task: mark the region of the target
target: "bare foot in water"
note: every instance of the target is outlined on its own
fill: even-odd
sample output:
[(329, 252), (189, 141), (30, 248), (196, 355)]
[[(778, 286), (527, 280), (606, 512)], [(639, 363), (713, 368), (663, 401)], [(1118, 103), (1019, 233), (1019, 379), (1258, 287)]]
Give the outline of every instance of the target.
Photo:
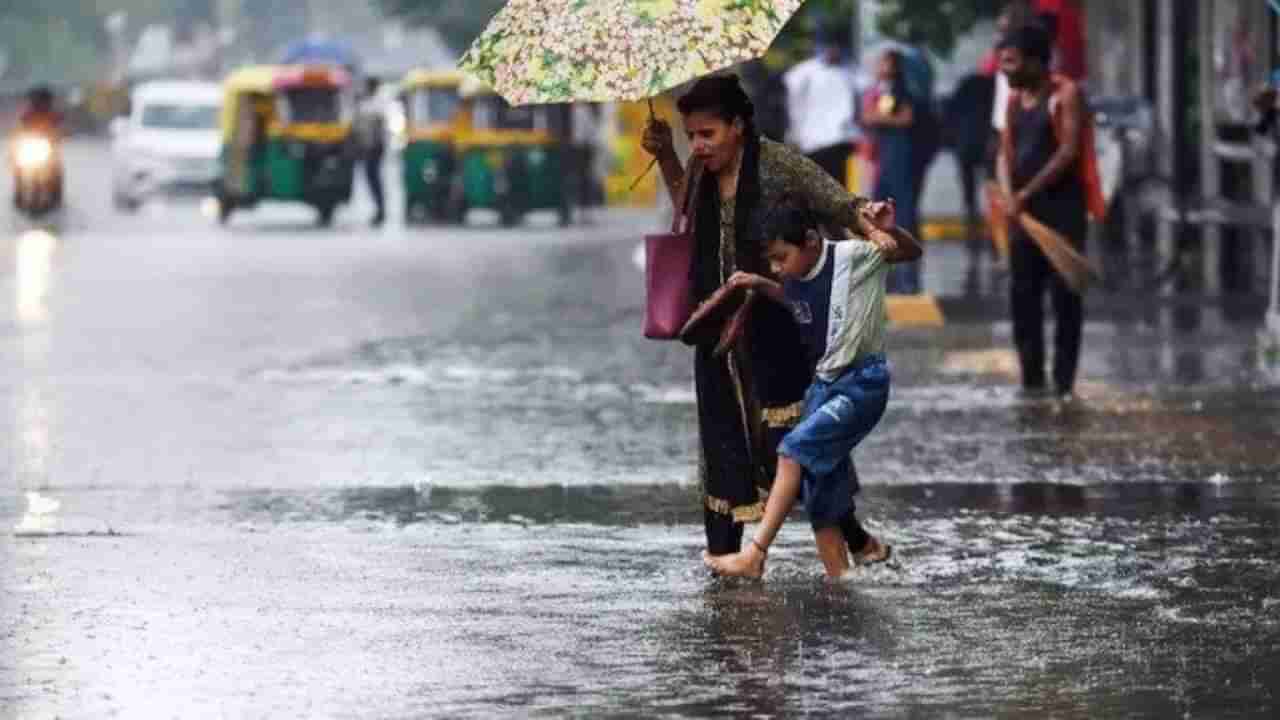
[(707, 551), (703, 551), (703, 559), (705, 564), (718, 575), (733, 577), (743, 577), (757, 579), (763, 577), (765, 566), (765, 555), (758, 550), (754, 545), (749, 545), (745, 550), (729, 555), (712, 556)]

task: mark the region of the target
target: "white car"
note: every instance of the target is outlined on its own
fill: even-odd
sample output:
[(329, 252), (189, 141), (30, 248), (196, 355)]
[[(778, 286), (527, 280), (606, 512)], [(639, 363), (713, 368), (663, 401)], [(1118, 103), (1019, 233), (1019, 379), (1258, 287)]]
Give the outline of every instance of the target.
[(115, 206), (121, 210), (132, 211), (154, 194), (208, 196), (220, 174), (219, 163), (222, 141), (219, 125), (222, 96), (221, 89), (217, 84), (196, 82), (152, 82), (139, 85), (132, 91), (129, 116), (117, 119), (112, 125), (113, 197)]

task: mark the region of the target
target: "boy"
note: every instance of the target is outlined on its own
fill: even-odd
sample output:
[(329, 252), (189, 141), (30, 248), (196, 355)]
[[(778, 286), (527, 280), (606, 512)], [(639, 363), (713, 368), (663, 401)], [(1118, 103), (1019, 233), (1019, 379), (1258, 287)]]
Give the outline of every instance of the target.
[(818, 233), (819, 221), (806, 209), (786, 201), (764, 221), (765, 257), (782, 284), (757, 275), (737, 273), (728, 280), (731, 285), (757, 291), (792, 309), (808, 349), (816, 359), (816, 375), (806, 396), (804, 416), (780, 443), (777, 472), (762, 522), (749, 545), (738, 554), (714, 556), (704, 553), (704, 562), (719, 575), (762, 577), (768, 549), (801, 492), (814, 529), (816, 545), (828, 577), (838, 578), (848, 569), (847, 554), (851, 549), (860, 564), (888, 561), (892, 549), (858, 527), (853, 534), (863, 539), (860, 548), (846, 547), (840, 521), (852, 516), (854, 491), (850, 459), (851, 450), (876, 426), (885, 409), (889, 388), (889, 372), (884, 354), (886, 276), (889, 263), (914, 261), (923, 254), (914, 237), (897, 227), (891, 234), (876, 228), (869, 210), (865, 210), (860, 225), (867, 241), (828, 242)]

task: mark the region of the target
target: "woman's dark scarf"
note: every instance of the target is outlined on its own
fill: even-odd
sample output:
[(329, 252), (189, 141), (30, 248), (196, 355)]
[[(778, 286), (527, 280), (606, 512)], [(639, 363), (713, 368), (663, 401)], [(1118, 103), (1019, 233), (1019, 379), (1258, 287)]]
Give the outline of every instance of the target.
[[(752, 377), (755, 391), (762, 406), (775, 407), (801, 401), (812, 375), (811, 363), (801, 348), (799, 336), (790, 312), (774, 302), (758, 302), (753, 305), (747, 332), (747, 346), (750, 359), (748, 375)], [(762, 183), (770, 179), (761, 175), (761, 139), (752, 127), (748, 126), (739, 176), (734, 211), (735, 264), (737, 270), (756, 274), (769, 275), (763, 255), (763, 244), (758, 227), (762, 209)], [(718, 184), (710, 173), (705, 173), (696, 196), (695, 231), (697, 235), (697, 252), (695, 258), (695, 300), (701, 303), (721, 286), (720, 267), (720, 196)]]

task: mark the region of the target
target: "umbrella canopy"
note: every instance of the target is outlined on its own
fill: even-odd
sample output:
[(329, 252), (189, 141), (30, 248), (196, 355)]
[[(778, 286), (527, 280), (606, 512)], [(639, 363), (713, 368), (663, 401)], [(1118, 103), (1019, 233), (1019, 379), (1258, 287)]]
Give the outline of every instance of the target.
[(514, 105), (583, 101), (592, 102), (635, 101), (652, 97), (692, 79), (762, 56), (785, 24), (800, 6), (803, 0), (510, 0), (463, 57), (459, 67), (473, 73)]
[(349, 45), (339, 40), (310, 38), (293, 43), (286, 47), (281, 58), (282, 64), (304, 64), (311, 63), (336, 65), (349, 68), (357, 68), (361, 65), (359, 58)]

